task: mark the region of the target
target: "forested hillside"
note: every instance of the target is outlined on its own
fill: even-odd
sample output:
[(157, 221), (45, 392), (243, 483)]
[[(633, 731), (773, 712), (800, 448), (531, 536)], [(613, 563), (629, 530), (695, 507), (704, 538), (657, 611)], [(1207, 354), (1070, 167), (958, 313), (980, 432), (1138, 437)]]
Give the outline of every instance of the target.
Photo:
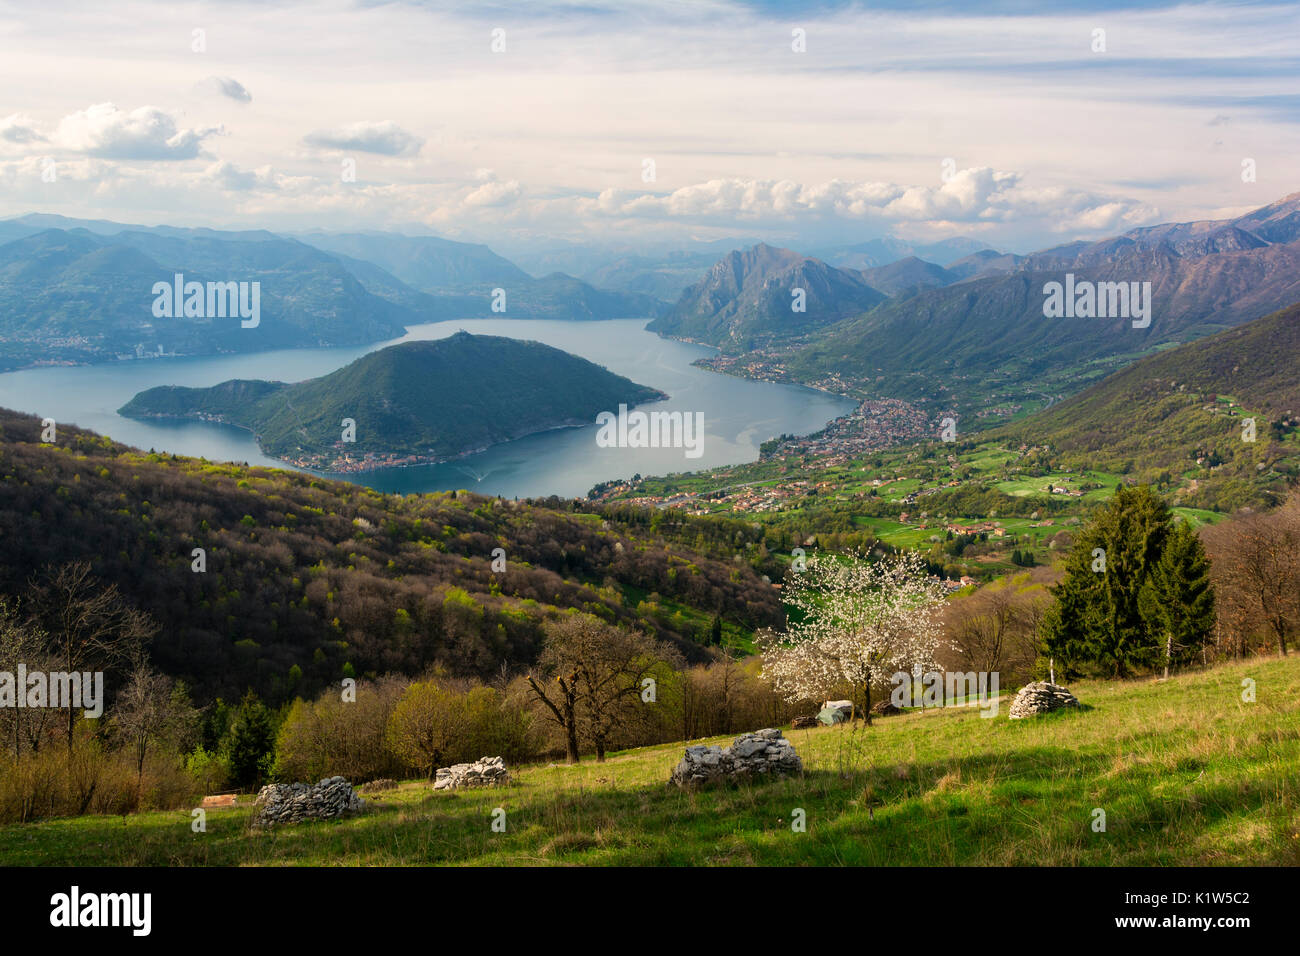
[[(783, 615), (777, 591), (755, 571), (763, 535), (739, 522), (701, 524), (697, 530), (636, 513), (636, 523), (581, 511), (572, 502), (521, 503), (457, 493), (392, 496), (306, 474), (142, 453), (90, 432), (60, 425), (54, 445), (41, 444), (39, 419), (0, 409), (0, 594), (19, 597), (47, 568), (81, 560), (159, 625), (150, 653), (157, 667), (188, 682), (200, 701), (253, 688), (273, 701), (312, 692), (348, 673), (419, 672), (437, 662), (454, 674), (482, 676), (536, 659), (543, 619), (556, 608), (579, 608), (672, 642), (690, 659), (699, 659), (714, 615), (741, 632), (780, 622)], [(493, 550), (504, 548), (505, 571), (493, 571)]]
[(1273, 486), (1272, 503), (1279, 501), (1300, 470), (1300, 446), (1294, 438), (1300, 415), (1300, 304), (1239, 327), (1158, 353), (1117, 372), (1086, 391), (1017, 423), (991, 433), (988, 438), (1050, 443), (1064, 464), (1141, 475), (1162, 485), (1177, 475), (1188, 474), (1201, 486), (1197, 505), (1226, 511), (1243, 504), (1256, 504), (1261, 486)]

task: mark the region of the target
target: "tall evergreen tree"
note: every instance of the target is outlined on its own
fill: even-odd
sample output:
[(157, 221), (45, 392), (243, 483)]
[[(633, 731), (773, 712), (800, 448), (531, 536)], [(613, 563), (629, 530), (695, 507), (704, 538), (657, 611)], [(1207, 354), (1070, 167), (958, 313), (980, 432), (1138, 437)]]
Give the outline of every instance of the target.
[(711, 623), (709, 643), (713, 646), (721, 646), (723, 638), (722, 622), (720, 616), (715, 615)]
[(260, 783), (265, 775), (275, 744), (275, 733), (270, 712), (250, 690), (243, 699), (231, 725), (227, 753), (232, 778), (236, 784), (242, 787), (249, 787)]
[(1199, 538), (1186, 522), (1177, 522), (1169, 533), (1160, 558), (1148, 576), (1139, 596), (1141, 613), (1163, 639), (1164, 677), (1168, 677), (1172, 666), (1193, 657), (1211, 633), (1215, 622), (1215, 603), (1208, 560)]
[(1051, 590), (1058, 601), (1043, 622), (1044, 653), (1064, 662), (1066, 674), (1078, 673), (1079, 664), (1094, 664), (1113, 677), (1124, 677), (1159, 658), (1158, 638), (1139, 607), (1139, 594), (1161, 555), (1173, 518), (1164, 502), (1146, 486), (1122, 487), (1079, 534), (1065, 566), (1065, 577)]

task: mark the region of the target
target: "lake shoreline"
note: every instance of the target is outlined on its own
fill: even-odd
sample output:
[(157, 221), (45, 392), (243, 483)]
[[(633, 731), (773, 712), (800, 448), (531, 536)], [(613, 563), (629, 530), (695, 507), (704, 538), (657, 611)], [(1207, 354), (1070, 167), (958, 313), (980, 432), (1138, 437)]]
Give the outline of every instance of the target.
[(557, 426), (451, 457), (338, 472), (274, 457), (263, 452), (251, 431), (234, 423), (173, 419), (135, 420), (115, 412), (135, 394), (154, 386), (208, 387), (233, 379), (261, 379), (291, 382), (319, 377), (396, 341), (388, 340), (370, 346), (336, 349), (309, 348), (202, 358), (172, 358), (71, 367), (48, 367), (0, 374), (0, 405), (96, 431), (129, 446), (198, 458), (293, 470), (355, 482), (385, 492), (408, 493), (465, 489), (505, 497), (583, 498), (593, 486), (620, 476), (661, 475), (757, 461), (763, 440), (783, 434), (810, 435), (853, 409), (856, 402), (803, 384), (764, 383), (695, 366), (696, 360), (716, 353), (715, 347), (683, 342), (645, 330), (646, 319), (589, 321), (503, 319), (431, 323), (412, 326), (402, 341), (443, 338), (461, 329), (540, 342), (577, 355), (669, 396), (657, 409), (706, 414), (705, 456), (687, 461), (678, 449), (599, 448), (582, 429), (584, 422)]

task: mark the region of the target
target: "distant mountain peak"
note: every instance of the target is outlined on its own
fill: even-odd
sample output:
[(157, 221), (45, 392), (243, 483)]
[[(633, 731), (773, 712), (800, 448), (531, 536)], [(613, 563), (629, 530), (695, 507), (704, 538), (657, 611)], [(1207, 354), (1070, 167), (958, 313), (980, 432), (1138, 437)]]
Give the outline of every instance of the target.
[(840, 269), (794, 251), (761, 243), (742, 250), (733, 250), (717, 262), (703, 278), (685, 290), (671, 313), (647, 326), (653, 331), (730, 348), (748, 348), (798, 335), (870, 309), (886, 299), (885, 294), (870, 286), (858, 272)]

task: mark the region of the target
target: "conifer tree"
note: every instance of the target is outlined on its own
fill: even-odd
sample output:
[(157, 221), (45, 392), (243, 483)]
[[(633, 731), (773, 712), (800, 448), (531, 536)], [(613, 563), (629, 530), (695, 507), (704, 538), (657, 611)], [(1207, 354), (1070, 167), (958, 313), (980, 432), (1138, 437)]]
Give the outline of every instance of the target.
[(1215, 603), (1208, 560), (1199, 538), (1186, 522), (1180, 521), (1173, 526), (1167, 538), (1160, 559), (1148, 576), (1139, 597), (1140, 608), (1143, 616), (1163, 638), (1164, 675), (1167, 679), (1172, 666), (1191, 657), (1203, 646), (1215, 624)]
[(1143, 615), (1138, 596), (1160, 558), (1171, 527), (1172, 516), (1163, 501), (1146, 486), (1132, 488), (1122, 486), (1108, 503), (1101, 507), (1079, 535), (1065, 565), (1065, 578), (1051, 590), (1058, 602), (1045, 617), (1043, 628), (1044, 654), (1065, 662), (1066, 674), (1077, 673), (1080, 664), (1094, 664), (1111, 677), (1125, 677), (1159, 658), (1157, 630)]

